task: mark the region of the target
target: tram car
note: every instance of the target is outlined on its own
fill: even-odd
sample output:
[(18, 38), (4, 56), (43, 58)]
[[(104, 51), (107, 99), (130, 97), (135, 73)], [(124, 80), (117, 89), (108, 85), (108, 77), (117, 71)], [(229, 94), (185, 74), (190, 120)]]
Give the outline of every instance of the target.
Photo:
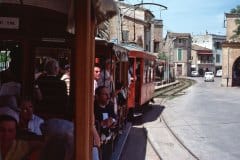
[[(81, 159), (87, 160), (91, 159), (92, 147), (92, 125), (93, 97), (92, 84), (88, 82), (93, 78), (94, 49), (94, 37), (96, 26), (105, 20), (111, 17), (115, 14), (117, 9), (113, 0), (108, 1), (108, 5), (94, 1), (67, 1), (69, 0), (36, 2), (30, 0), (24, 1), (13, 1), (5, 0), (0, 2), (0, 63), (0, 89), (6, 82), (15, 81), (19, 87), (16, 92), (17, 100), (26, 96), (33, 96), (36, 86), (34, 82), (38, 72), (42, 71), (42, 66), (46, 57), (54, 58), (59, 61), (60, 65), (64, 66), (70, 63), (71, 73), (71, 83), (68, 95), (71, 99), (67, 106), (71, 106), (71, 111), (72, 115), (67, 115), (68, 119), (71, 119), (75, 123), (74, 138), (74, 159)], [(51, 111), (58, 111), (57, 108), (50, 110), (43, 110), (40, 106), (35, 109), (35, 114), (40, 114), (46, 118), (66, 118), (66, 112), (62, 111), (56, 114)], [(6, 77), (9, 71), (15, 76), (10, 79)], [(0, 107), (2, 107), (2, 102), (3, 94), (1, 89), (0, 98)], [(16, 102), (14, 107), (18, 107), (18, 103)], [(29, 159), (38, 159), (33, 156)], [(75, 13), (73, 10), (75, 7)], [(67, 32), (71, 30), (71, 33)]]
[[(128, 110), (127, 106), (128, 92), (128, 50), (125, 48), (121, 46), (107, 41), (96, 37), (95, 40), (95, 65), (99, 66), (101, 69), (101, 77), (99, 81), (98, 79), (99, 86), (103, 85), (108, 87), (110, 91), (111, 97), (111, 101), (115, 104), (114, 106), (115, 114), (118, 115), (118, 127), (120, 131), (124, 126), (126, 122), (127, 118), (127, 114)], [(109, 81), (109, 75), (104, 75), (106, 74), (105, 70), (109, 70), (109, 71), (111, 78), (110, 84)], [(117, 96), (113, 94), (118, 93)], [(110, 70), (107, 66), (109, 67), (110, 64)]]
[(153, 99), (155, 87), (155, 68), (156, 56), (153, 55), (143, 50), (142, 48), (130, 45), (124, 46), (128, 49), (129, 65), (129, 88), (128, 101), (129, 115), (131, 119), (133, 115), (134, 116), (138, 116), (143, 114), (142, 113), (143, 106), (147, 105)]

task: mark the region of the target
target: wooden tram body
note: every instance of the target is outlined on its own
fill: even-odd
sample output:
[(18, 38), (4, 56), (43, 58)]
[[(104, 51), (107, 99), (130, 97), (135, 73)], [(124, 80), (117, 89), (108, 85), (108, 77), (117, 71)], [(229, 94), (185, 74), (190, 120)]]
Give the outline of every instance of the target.
[[(92, 159), (92, 128), (93, 98), (93, 83), (89, 83), (93, 78), (93, 70), (95, 51), (95, 44), (94, 35), (96, 25), (100, 23), (110, 16), (103, 15), (109, 13), (109, 3), (107, 9), (103, 7), (107, 4), (101, 3), (96, 3), (96, 1), (70, 1), (66, 0), (37, 2), (29, 0), (25, 1), (11, 1), (5, 0), (0, 3), (0, 18), (1, 22), (0, 29), (0, 45), (1, 51), (5, 51), (9, 50), (18, 52), (14, 55), (13, 59), (17, 60), (18, 77), (17, 77), (22, 86), (22, 95), (32, 95), (34, 86), (33, 84), (34, 78), (34, 68), (36, 60), (46, 55), (56, 58), (53, 52), (63, 51), (64, 53), (70, 54), (71, 68), (71, 79), (72, 103), (74, 110), (74, 115), (72, 118), (75, 123), (75, 160), (87, 160)], [(69, 34), (66, 30), (69, 20), (74, 22), (72, 26), (75, 30), (75, 34)], [(69, 7), (73, 3), (74, 12), (69, 17)], [(114, 6), (114, 2), (109, 0), (110, 6)], [(115, 14), (117, 11), (111, 11), (111, 15)], [(102, 10), (107, 11), (103, 13), (100, 11)], [(57, 9), (53, 9), (56, 7), (60, 7)]]
[(129, 56), (130, 66), (132, 71), (130, 87), (130, 91), (128, 99), (128, 107), (131, 108), (138, 107), (142, 106), (147, 103), (153, 98), (154, 88), (155, 73), (154, 68), (156, 57), (144, 51), (136, 50), (131, 49), (133, 50), (129, 50)]
[[(113, 73), (109, 73), (113, 76), (113, 85), (114, 87), (110, 89), (110, 92), (113, 93), (115, 92), (118, 84), (122, 84), (122, 88), (126, 90), (126, 96), (127, 96), (128, 80), (128, 50), (125, 48), (121, 46), (107, 41), (102, 39), (96, 38), (95, 41), (95, 64), (98, 64), (101, 68), (103, 71), (105, 68), (105, 64), (106, 60), (111, 60), (112, 72)], [(116, 101), (117, 105), (117, 114), (119, 118), (118, 121), (118, 128), (121, 129), (125, 124), (127, 117), (128, 108), (127, 107), (127, 97), (126, 98), (126, 102), (118, 103), (118, 101)]]
[[(98, 8), (102, 9), (102, 6), (94, 7), (93, 1), (75, 1), (74, 5), (75, 11), (74, 15), (75, 23), (75, 34), (69, 34), (66, 30), (68, 24), (69, 16), (67, 12), (60, 12), (56, 10), (48, 9), (53, 6), (53, 0), (51, 4), (45, 3), (45, 7), (41, 7), (32, 5), (17, 4), (11, 3), (1, 3), (0, 8), (0, 18), (7, 17), (13, 23), (17, 23), (10, 26), (0, 27), (0, 51), (10, 50), (15, 52), (13, 59), (17, 60), (16, 67), (18, 70), (18, 80), (22, 85), (22, 95), (32, 95), (34, 88), (34, 74), (37, 64), (41, 63), (45, 56), (51, 57), (60, 61), (65, 60), (70, 63), (71, 69), (71, 91), (70, 93), (71, 101), (70, 105), (74, 108), (73, 117), (75, 128), (75, 160), (90, 160), (92, 153), (92, 132), (93, 94), (93, 68), (95, 61), (95, 56), (103, 61), (110, 58), (114, 60), (114, 79), (115, 83), (119, 81), (124, 84), (124, 87), (128, 87), (129, 81), (128, 74), (131, 64), (133, 68), (133, 82), (130, 90), (127, 104), (123, 104), (119, 106), (119, 114), (124, 115), (121, 124), (126, 118), (127, 106), (129, 108), (143, 105), (151, 100), (154, 92), (154, 85), (153, 81), (155, 75), (152, 69), (156, 57), (148, 54), (146, 52), (133, 50), (102, 40), (95, 40), (95, 26), (105, 19), (101, 19), (108, 16), (103, 16), (99, 19), (96, 17), (99, 13)], [(57, 3), (62, 3), (71, 5), (68, 0), (63, 0)], [(139, 71), (136, 70), (139, 64)], [(110, 3), (114, 3), (112, 0)]]

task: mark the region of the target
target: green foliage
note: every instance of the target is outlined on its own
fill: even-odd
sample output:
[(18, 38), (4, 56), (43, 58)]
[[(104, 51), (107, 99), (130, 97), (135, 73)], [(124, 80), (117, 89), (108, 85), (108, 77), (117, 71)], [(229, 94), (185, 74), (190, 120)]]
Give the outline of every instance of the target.
[[(236, 30), (233, 31), (235, 34), (230, 38), (234, 39), (238, 39), (240, 34), (240, 19), (236, 19), (235, 22), (237, 26)], [(236, 8), (231, 9), (230, 13), (235, 14), (240, 14), (240, 5), (237, 5)]]
[(0, 54), (0, 62), (6, 62), (10, 60), (10, 57), (6, 54)]
[(236, 8), (231, 9), (230, 13), (239, 13), (240, 15), (240, 5), (237, 5)]
[(158, 54), (158, 59), (162, 60), (166, 60), (167, 58), (166, 54), (163, 52), (162, 52)]

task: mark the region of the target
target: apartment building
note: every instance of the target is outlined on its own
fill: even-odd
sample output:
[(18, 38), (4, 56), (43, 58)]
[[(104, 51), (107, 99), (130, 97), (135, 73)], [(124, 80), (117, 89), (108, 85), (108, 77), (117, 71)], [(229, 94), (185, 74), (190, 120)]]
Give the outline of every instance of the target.
[(171, 68), (170, 69), (171, 74), (175, 76), (175, 77), (188, 76), (190, 75), (191, 61), (191, 41), (192, 43), (191, 34), (189, 33), (181, 33), (167, 32), (165, 39), (165, 42), (163, 47), (163, 51), (165, 54), (167, 58), (167, 60), (170, 64)]
[[(211, 60), (214, 66), (214, 68), (211, 67), (211, 72), (212, 70), (215, 74), (217, 70), (222, 69), (222, 43), (226, 41), (226, 36), (222, 35), (210, 34), (206, 33), (205, 35), (193, 35), (192, 38), (192, 44), (195, 45), (199, 46), (212, 50), (212, 55)], [(194, 63), (193, 65), (195, 65)]]
[(159, 52), (160, 47), (163, 43), (162, 39), (163, 29), (163, 25), (162, 20), (156, 20), (154, 16), (150, 10), (146, 9), (142, 6), (136, 6), (128, 4), (121, 2), (118, 1), (117, 4), (119, 9), (119, 13), (118, 15), (113, 17), (109, 22), (108, 28), (109, 30), (109, 40), (116, 43), (132, 43), (136, 44), (141, 47), (145, 50), (153, 53), (154, 52)]

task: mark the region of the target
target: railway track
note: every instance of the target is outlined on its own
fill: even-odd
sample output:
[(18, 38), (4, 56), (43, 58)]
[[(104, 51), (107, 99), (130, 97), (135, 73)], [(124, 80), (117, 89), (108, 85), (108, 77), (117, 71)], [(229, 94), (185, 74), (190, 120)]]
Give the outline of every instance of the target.
[(178, 79), (179, 83), (172, 85), (169, 86), (161, 89), (156, 90), (154, 96), (156, 98), (165, 98), (169, 97), (170, 98), (176, 96), (181, 95), (183, 90), (187, 88), (195, 83), (195, 81), (190, 79), (180, 78), (182, 79)]

